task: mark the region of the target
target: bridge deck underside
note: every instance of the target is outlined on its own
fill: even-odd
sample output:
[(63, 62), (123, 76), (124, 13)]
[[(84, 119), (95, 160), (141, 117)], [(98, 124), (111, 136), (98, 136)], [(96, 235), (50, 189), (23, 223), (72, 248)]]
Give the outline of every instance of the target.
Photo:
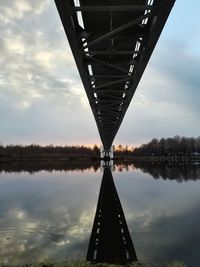
[(94, 0), (82, 0), (76, 5), (77, 1), (67, 0), (55, 0), (71, 48), (95, 118), (102, 142), (105, 149), (109, 150), (140, 80), (158, 39), (173, 5), (176, 0)]

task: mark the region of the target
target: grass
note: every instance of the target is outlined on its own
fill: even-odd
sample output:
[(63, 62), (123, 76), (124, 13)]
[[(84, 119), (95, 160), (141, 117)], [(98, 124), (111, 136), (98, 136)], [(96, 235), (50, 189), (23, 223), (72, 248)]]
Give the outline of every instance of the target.
[(157, 263), (157, 264), (138, 262), (140, 261), (131, 264), (123, 265), (119, 265), (103, 263), (94, 264), (86, 261), (84, 260), (74, 260), (70, 261), (52, 262), (35, 263), (24, 265), (27, 267), (125, 267), (123, 266), (130, 267), (187, 267), (185, 263), (183, 262), (177, 261), (162, 263)]

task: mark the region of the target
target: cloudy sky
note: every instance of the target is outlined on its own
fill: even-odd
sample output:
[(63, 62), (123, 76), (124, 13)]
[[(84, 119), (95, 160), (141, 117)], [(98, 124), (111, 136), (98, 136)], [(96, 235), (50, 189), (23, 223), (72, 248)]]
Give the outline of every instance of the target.
[[(0, 143), (5, 144), (29, 144), (33, 143), (46, 144), (101, 144), (95, 123), (66, 38), (58, 13), (53, 0), (1, 0), (0, 9), (0, 109)], [(163, 32), (130, 106), (115, 140), (114, 144), (121, 144), (137, 145), (147, 141), (154, 137), (170, 137), (177, 134), (196, 137), (200, 135), (200, 107), (199, 103), (200, 95), (200, 77), (199, 73), (200, 67), (200, 19), (199, 14), (200, 2), (195, 0), (191, 2), (184, 0), (177, 0)]]

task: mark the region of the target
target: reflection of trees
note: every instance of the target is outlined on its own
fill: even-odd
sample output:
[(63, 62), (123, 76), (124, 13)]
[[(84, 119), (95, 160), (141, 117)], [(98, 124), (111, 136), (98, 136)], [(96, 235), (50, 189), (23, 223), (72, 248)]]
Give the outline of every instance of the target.
[[(195, 180), (200, 179), (200, 165), (196, 165), (180, 163), (160, 162), (138, 161), (132, 161), (118, 161), (114, 162), (113, 170), (121, 172), (133, 171), (134, 169), (138, 168), (142, 171), (151, 175), (156, 179), (160, 178), (167, 179), (174, 179), (181, 182), (182, 181)], [(31, 161), (9, 163), (0, 163), (0, 172), (4, 171), (7, 172), (19, 172), (26, 171), (30, 173), (38, 172), (44, 170), (51, 172), (52, 171), (78, 171), (91, 170), (95, 172), (100, 168), (100, 161), (81, 160), (83, 161), (75, 160), (69, 160), (67, 161), (37, 161), (33, 162)]]
[(149, 174), (153, 176), (155, 179), (162, 178), (165, 180), (167, 179), (176, 180), (179, 182), (191, 180), (196, 180), (200, 179), (200, 165), (184, 164), (180, 164), (176, 163), (176, 164), (165, 163), (161, 163), (153, 162), (155, 163), (149, 162), (134, 162), (135, 167), (140, 169), (144, 172)]
[(45, 170), (50, 172), (55, 170), (56, 171), (76, 171), (80, 170), (81, 171), (89, 169), (91, 169), (96, 172), (99, 169), (100, 165), (99, 161), (89, 161), (85, 160), (79, 161), (74, 160), (70, 161), (52, 161), (54, 162), (49, 161), (49, 162), (44, 161), (26, 162), (28, 161), (17, 163), (8, 163), (0, 164), (0, 172), (4, 171), (7, 172), (19, 172), (26, 171), (30, 173), (33, 173)]
[[(31, 161), (24, 161), (4, 163), (0, 163), (0, 172), (4, 171), (7, 172), (19, 172), (26, 171), (32, 173), (44, 170), (49, 171), (76, 171), (81, 170), (81, 171), (85, 170), (90, 169), (96, 172), (100, 167), (100, 162), (98, 161), (93, 160), (88, 160), (83, 158), (82, 160), (74, 160), (76, 159), (70, 160), (46, 160), (37, 161), (39, 160)], [(129, 164), (123, 161), (117, 161), (114, 165), (114, 170), (120, 171), (129, 171), (133, 169), (134, 169), (134, 165), (130, 162)]]

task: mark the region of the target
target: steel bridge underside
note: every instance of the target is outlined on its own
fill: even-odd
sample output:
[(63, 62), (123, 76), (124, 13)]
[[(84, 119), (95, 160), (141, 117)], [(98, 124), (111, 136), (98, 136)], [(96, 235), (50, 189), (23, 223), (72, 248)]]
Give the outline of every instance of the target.
[(55, 0), (64, 28), (84, 86), (98, 129), (105, 150), (109, 151), (115, 136), (122, 122), (124, 116), (144, 71), (170, 12), (174, 4), (175, 0), (78, 0)]

